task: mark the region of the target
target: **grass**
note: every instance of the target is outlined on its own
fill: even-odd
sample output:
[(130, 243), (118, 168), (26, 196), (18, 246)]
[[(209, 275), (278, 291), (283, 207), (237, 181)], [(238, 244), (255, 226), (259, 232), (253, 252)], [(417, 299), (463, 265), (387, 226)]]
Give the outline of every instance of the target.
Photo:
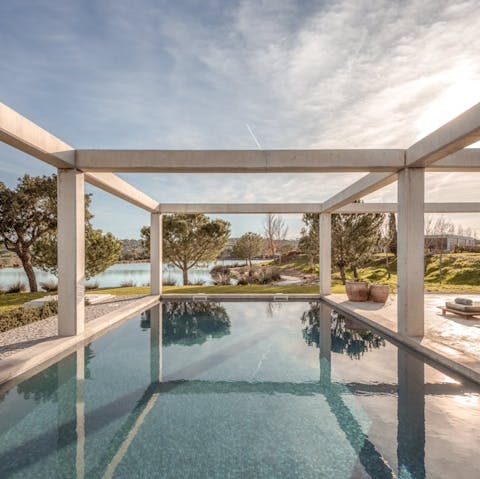
[[(443, 254), (443, 284), (439, 284), (439, 255), (432, 255), (426, 259), (425, 287), (426, 292), (445, 293), (463, 293), (480, 294), (480, 254), (476, 253)], [(273, 285), (213, 286), (195, 286), (165, 286), (163, 292), (173, 294), (193, 294), (202, 292), (214, 294), (247, 293), (270, 294), (274, 293), (297, 294), (301, 293), (312, 294), (318, 291), (318, 285), (293, 285), (277, 286)], [(389, 284), (392, 291), (396, 289), (397, 281), (395, 257), (390, 258), (391, 278), (387, 279), (384, 255), (375, 255), (368, 266), (359, 270), (360, 280)], [(28, 301), (42, 297), (50, 293), (45, 292), (31, 293), (6, 293), (0, 295), (0, 313), (14, 309)], [(95, 290), (95, 292), (122, 295), (149, 294), (149, 287), (139, 286), (131, 286), (118, 288), (106, 288)], [(294, 269), (301, 273), (312, 273), (312, 266), (305, 257), (300, 256), (284, 264), (276, 265), (281, 269), (290, 270)], [(332, 282), (332, 293), (344, 293), (345, 289), (339, 280), (335, 279)], [(318, 266), (314, 265), (314, 270), (318, 270)], [(350, 272), (347, 277), (352, 278)], [(334, 277), (339, 275), (334, 273)]]

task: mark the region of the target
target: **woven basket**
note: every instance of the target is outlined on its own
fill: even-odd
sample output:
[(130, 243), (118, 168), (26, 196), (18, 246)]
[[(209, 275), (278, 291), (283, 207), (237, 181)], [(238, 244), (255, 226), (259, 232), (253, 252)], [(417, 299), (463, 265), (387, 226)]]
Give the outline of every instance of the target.
[(369, 299), (374, 302), (380, 303), (384, 303), (387, 301), (389, 294), (389, 287), (388, 285), (378, 284), (372, 284), (370, 287), (370, 295)]

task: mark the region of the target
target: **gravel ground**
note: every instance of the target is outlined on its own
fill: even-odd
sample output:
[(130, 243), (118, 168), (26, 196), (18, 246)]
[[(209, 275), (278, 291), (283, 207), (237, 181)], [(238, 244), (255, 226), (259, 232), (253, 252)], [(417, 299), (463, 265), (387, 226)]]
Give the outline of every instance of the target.
[[(52, 317), (32, 323), (1, 333), (0, 334), (0, 361), (5, 358), (37, 343), (57, 335), (57, 315)], [(128, 304), (132, 300), (137, 299), (142, 296), (134, 295), (130, 295), (111, 298), (104, 302), (86, 306), (85, 312), (86, 323)]]

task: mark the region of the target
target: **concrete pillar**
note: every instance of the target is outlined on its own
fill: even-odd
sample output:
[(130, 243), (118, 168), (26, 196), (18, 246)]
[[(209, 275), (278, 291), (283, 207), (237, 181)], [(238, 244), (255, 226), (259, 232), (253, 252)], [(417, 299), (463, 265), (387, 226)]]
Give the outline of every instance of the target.
[(85, 308), (84, 304), (85, 288), (85, 201), (84, 192), (84, 173), (74, 169), (58, 169), (58, 189), (57, 193), (58, 207), (58, 296), (59, 300), (58, 309), (58, 335), (63, 336), (69, 336), (81, 334), (84, 330), (84, 324)]
[(398, 418), (397, 441), (397, 451), (399, 478), (425, 478), (425, 380), (424, 363), (404, 350), (398, 349), (398, 405), (397, 410)]
[(162, 381), (162, 374), (163, 366), (162, 362), (163, 356), (163, 333), (162, 310), (162, 304), (158, 303), (148, 311), (150, 318), (150, 360), (151, 382), (155, 384)]
[(158, 213), (152, 213), (151, 216), (150, 245), (150, 255), (151, 277), (150, 287), (152, 296), (162, 294), (162, 215)]
[(398, 332), (404, 335), (413, 336), (423, 336), (424, 332), (424, 168), (407, 168), (399, 172), (398, 179), (398, 236), (397, 240), (398, 282), (398, 303), (397, 310)]
[(319, 216), (319, 276), (320, 294), (331, 294), (331, 214), (327, 213), (321, 213)]

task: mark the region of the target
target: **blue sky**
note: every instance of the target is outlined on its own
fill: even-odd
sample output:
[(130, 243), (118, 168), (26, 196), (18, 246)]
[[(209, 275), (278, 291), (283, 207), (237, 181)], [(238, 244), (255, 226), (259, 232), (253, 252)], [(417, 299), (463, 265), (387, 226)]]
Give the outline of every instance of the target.
[[(480, 11), (476, 0), (353, 1), (212, 1), (94, 0), (2, 0), (0, 7), (0, 53), (2, 61), (0, 100), (76, 148), (256, 148), (246, 124), (250, 125), (263, 148), (340, 148), (405, 147), (480, 100), (480, 34)], [(362, 175), (358, 174), (277, 175), (149, 175), (120, 175), (159, 201), (174, 202), (322, 201)], [(92, 188), (95, 225), (122, 237), (138, 237), (140, 227), (149, 220), (145, 212)], [(478, 174), (428, 174), (426, 201), (478, 201)], [(50, 174), (53, 169), (2, 144), (0, 148), (0, 180), (12, 186), (22, 174)], [(261, 216), (232, 216), (233, 235), (261, 230)], [(480, 215), (452, 215), (452, 220), (480, 231)], [(366, 199), (396, 201), (394, 185)], [(289, 217), (290, 236), (298, 236), (302, 221), (298, 217)]]

